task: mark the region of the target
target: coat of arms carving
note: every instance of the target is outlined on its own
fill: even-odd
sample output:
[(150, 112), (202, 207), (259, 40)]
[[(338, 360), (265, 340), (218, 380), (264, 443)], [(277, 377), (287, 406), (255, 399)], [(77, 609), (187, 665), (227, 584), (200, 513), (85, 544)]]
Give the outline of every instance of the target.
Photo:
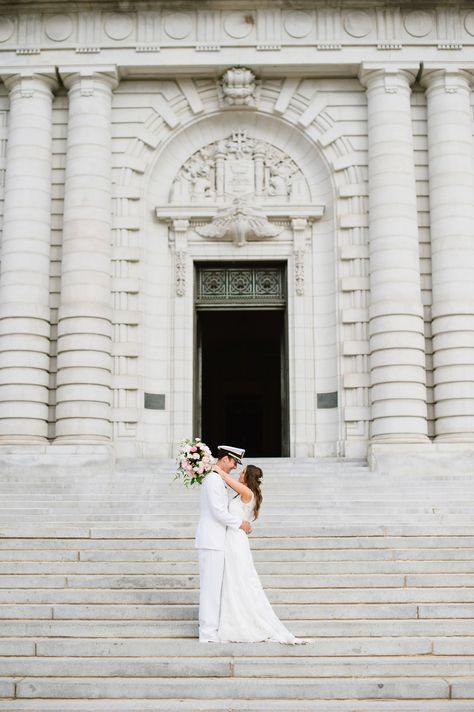
[(293, 159), (276, 147), (266, 142), (248, 136), (246, 131), (236, 130), (229, 136), (200, 148), (182, 166), (173, 183), (171, 194), (171, 203), (223, 203), (235, 198), (251, 198), (253, 202), (275, 204), (300, 203), (309, 201), (309, 190), (305, 179), (300, 169)]

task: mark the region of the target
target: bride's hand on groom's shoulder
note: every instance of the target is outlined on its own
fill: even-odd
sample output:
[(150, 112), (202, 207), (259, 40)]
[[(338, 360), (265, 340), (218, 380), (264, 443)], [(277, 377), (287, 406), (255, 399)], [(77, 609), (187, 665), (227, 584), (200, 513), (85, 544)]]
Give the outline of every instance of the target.
[(214, 465), (213, 467), (213, 471), (220, 475), (222, 479), (226, 479), (225, 478), (226, 473), (217, 465)]

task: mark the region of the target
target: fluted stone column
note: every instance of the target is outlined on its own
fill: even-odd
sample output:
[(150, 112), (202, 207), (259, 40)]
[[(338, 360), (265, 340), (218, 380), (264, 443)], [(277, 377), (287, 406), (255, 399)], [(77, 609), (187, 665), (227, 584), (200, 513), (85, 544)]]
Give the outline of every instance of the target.
[(427, 440), (427, 419), (423, 312), (421, 299), (415, 177), (410, 101), (410, 84), (414, 77), (411, 71), (364, 67), (359, 77), (367, 89), (368, 111), (369, 191), (370, 302), (369, 315), (371, 395), (372, 419), (371, 442), (418, 442)]
[(63, 73), (63, 80), (69, 90), (69, 115), (67, 145), (61, 285), (61, 300), (58, 319), (58, 368), (57, 379), (56, 442), (104, 442), (111, 438), (112, 309), (111, 288), (111, 112), (112, 92), (117, 83), (115, 72)]
[(471, 76), (465, 71), (442, 69), (426, 69), (423, 76), (427, 96), (432, 272), (432, 320), (436, 441), (474, 441), (474, 182), (472, 109), (470, 105)]
[(29, 71), (4, 77), (4, 82), (9, 91), (10, 104), (5, 177), (5, 194), (0, 280), (0, 442), (17, 442), (32, 443), (46, 441), (48, 434), (48, 420), (50, 345), (50, 317), (49, 294), (50, 265), (51, 202), (52, 135), (52, 90), (55, 85), (54, 73), (41, 74)]

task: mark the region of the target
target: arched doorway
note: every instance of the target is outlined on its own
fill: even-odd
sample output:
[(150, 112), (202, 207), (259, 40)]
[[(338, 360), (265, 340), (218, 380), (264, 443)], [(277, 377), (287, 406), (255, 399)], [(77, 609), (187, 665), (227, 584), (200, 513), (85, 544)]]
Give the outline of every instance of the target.
[[(211, 338), (210, 317), (201, 316), (195, 300), (196, 266), (203, 263), (251, 265), (279, 263), (286, 269), (286, 305), (280, 318), (274, 315), (272, 333), (284, 332), (271, 346), (274, 353), (280, 349), (280, 360), (275, 369), (286, 369), (286, 389), (280, 385), (277, 409), (282, 410), (278, 451), (275, 438), (251, 444), (255, 452), (311, 456), (318, 450), (317, 419), (320, 424), (322, 452), (333, 452), (337, 438), (337, 418), (328, 419), (329, 410), (319, 410), (319, 391), (336, 391), (337, 372), (334, 216), (332, 210), (333, 191), (329, 173), (314, 146), (297, 130), (274, 118), (251, 112), (237, 111), (197, 121), (161, 152), (149, 183), (149, 197), (160, 230), (154, 224), (154, 242), (147, 254), (147, 298), (156, 315), (147, 316), (150, 349), (146, 349), (146, 383), (157, 389), (167, 381), (159, 375), (159, 360), (169, 334), (169, 361), (162, 373), (170, 379), (164, 414), (146, 413), (149, 431), (161, 422), (168, 428), (171, 455), (182, 438), (203, 434), (202, 411), (202, 374), (197, 367), (199, 340)], [(248, 411), (250, 394), (244, 403), (233, 402), (232, 413)], [(161, 299), (166, 284), (170, 301), (169, 311)], [(233, 318), (240, 319), (238, 305), (232, 306)], [(253, 333), (260, 334), (261, 324), (252, 325)], [(237, 427), (229, 416), (231, 433)], [(253, 400), (254, 413), (261, 407)], [(239, 331), (238, 320), (232, 326)]]

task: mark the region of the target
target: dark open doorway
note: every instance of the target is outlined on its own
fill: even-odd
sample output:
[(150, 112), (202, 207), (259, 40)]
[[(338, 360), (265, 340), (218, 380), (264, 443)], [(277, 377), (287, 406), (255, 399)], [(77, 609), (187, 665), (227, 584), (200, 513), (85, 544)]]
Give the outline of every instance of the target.
[(202, 311), (197, 314), (198, 368), (197, 397), (201, 407), (197, 417), (200, 421), (202, 438), (214, 452), (218, 444), (237, 445), (246, 449), (246, 455), (252, 457), (284, 456), (288, 454), (287, 420), (288, 416), (286, 388), (287, 374), (285, 310), (243, 310), (233, 309)]

